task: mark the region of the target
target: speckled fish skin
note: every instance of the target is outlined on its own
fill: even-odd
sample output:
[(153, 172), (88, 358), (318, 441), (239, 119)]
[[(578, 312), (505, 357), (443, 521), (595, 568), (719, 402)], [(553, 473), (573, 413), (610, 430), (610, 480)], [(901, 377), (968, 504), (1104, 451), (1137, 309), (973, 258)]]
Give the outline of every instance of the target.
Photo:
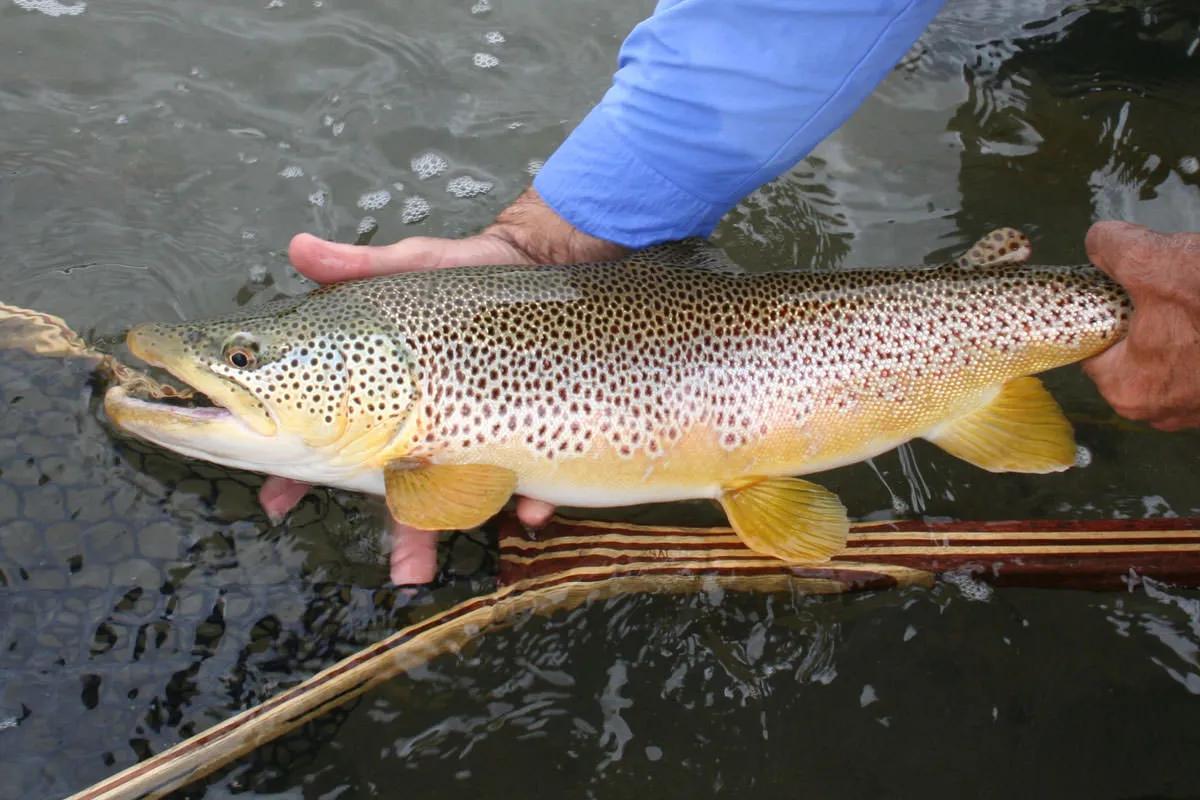
[[(490, 464), (514, 471), (519, 493), (562, 505), (605, 506), (719, 496), (723, 485), (742, 476), (796, 476), (857, 462), (920, 436), (989, 402), (1007, 381), (1087, 358), (1123, 335), (1131, 308), (1123, 290), (1091, 266), (1021, 266), (1011, 238), (994, 249), (939, 267), (747, 274), (703, 265), (683, 247), (656, 247), (621, 262), (542, 267), (487, 266), (412, 273), (341, 284), (212, 321), (137, 327), (128, 340), (136, 355), (167, 368), (226, 407), (262, 441), (282, 443), (259, 460), (220, 452), (225, 442), (204, 442), (199, 419), (184, 446), (155, 433), (162, 421), (128, 397), (115, 397), (109, 411), (120, 426), (184, 453), (303, 480), (383, 494), (382, 470), (387, 463)], [(254, 347), (255, 365), (245, 370), (229, 363), (230, 347)]]

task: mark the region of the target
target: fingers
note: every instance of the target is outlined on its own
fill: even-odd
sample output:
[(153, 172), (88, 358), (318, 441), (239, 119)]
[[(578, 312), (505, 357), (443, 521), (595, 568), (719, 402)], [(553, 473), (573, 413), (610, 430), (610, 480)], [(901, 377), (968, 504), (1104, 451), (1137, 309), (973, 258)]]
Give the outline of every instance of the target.
[(1104, 221), (1093, 224), (1084, 241), (1089, 260), (1099, 268), (1132, 292), (1161, 283), (1164, 273), (1164, 257), (1170, 246), (1170, 238), (1133, 223), (1113, 221)]
[(435, 577), (437, 569), (437, 533), (418, 529), (392, 521), (391, 532), (390, 577), (393, 583), (400, 586), (431, 583)]
[(326, 241), (307, 233), (295, 235), (289, 246), (289, 259), (298, 271), (318, 283), (330, 283), (409, 271), (457, 266), (528, 263), (528, 259), (505, 241), (486, 234), (458, 240), (427, 237), (410, 237), (386, 246), (359, 246)]
[(523, 524), (531, 528), (540, 528), (546, 525), (555, 512), (555, 507), (551, 504), (542, 501), (524, 497), (520, 497), (517, 501), (516, 512), (518, 517)]
[(258, 496), (260, 504), (273, 525), (277, 525), (281, 523), (288, 512), (298, 504), (311, 488), (310, 484), (276, 476), (268, 476), (260, 489)]
[(1128, 346), (1126, 341), (1121, 341), (1102, 353), (1083, 362), (1082, 367), (1085, 373), (1095, 384), (1099, 392), (1118, 414), (1129, 419), (1139, 419), (1140, 405), (1136, 397), (1130, 398), (1126, 389), (1133, 382), (1135, 370), (1131, 370), (1128, 354)]
[(316, 282), (326, 283), (370, 277), (397, 272), (442, 266), (444, 241), (425, 237), (413, 237), (391, 245), (382, 247), (360, 246), (326, 241), (305, 232), (294, 237), (289, 246), (289, 258), (298, 271)]

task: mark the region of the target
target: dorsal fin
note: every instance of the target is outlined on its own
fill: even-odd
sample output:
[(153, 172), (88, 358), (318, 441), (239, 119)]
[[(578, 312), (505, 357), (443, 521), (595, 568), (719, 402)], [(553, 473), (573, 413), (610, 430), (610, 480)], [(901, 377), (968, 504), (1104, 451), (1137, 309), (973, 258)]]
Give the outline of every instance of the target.
[(966, 269), (1022, 264), (1026, 262), (1032, 253), (1029, 239), (1021, 232), (1012, 228), (999, 228), (986, 235), (978, 241), (955, 261), (956, 266)]
[(647, 265), (651, 266), (660, 265), (678, 266), (734, 274), (743, 272), (742, 268), (736, 264), (719, 248), (704, 238), (692, 237), (685, 239), (657, 244), (631, 253), (622, 261), (632, 266)]

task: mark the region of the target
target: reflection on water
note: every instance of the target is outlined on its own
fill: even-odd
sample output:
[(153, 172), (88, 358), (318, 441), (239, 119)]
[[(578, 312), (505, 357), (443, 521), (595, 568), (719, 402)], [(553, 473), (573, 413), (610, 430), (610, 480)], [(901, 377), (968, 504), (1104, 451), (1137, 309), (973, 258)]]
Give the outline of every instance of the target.
[[(1200, 595), (1130, 576), (1130, 593), (985, 591), (966, 573), (932, 589), (826, 599), (726, 594), (612, 600), (494, 634), (269, 747), (209, 780), (209, 797), (234, 791), (318, 798), (422, 793), (470, 798), (548, 792), (587, 797), (752, 791), (759, 795), (1012, 796), (1019, 793), (1088, 797), (1194, 794)], [(287, 268), (283, 248), (298, 229), (349, 241), (376, 228), (375, 242), (411, 234), (456, 235), (477, 228), (519, 189), (607, 84), (618, 43), (650, 2), (271, 0), (258, 3), (0, 2), (0, 299), (60, 314), (81, 330), (112, 336), (134, 321), (198, 316), (308, 287)], [(410, 596), (387, 586), (378, 503), (339, 492), (315, 491), (283, 525), (271, 526), (254, 505), (258, 477), (189, 462), (110, 435), (83, 366), (1, 353), (0, 370), (0, 798), (50, 797), (77, 789), (263, 698), (385, 634), (492, 587), (493, 554), (485, 535), (448, 537), (436, 586)], [(998, 224), (1026, 227), (1041, 261), (1081, 261), (1083, 230), (1099, 215), (1199, 231), (1200, 12), (1187, 2), (952, 1), (907, 58), (846, 127), (785, 178), (755, 193), (727, 218), (715, 238), (752, 270), (792, 265), (820, 269), (944, 259)], [(1056, 476), (987, 475), (921, 443), (821, 478), (862, 518), (917, 514), (962, 518), (1199, 515), (1197, 434), (1160, 434), (1117, 420), (1075, 369), (1048, 376), (1092, 458), (1088, 466)], [(643, 520), (701, 519), (698, 506), (644, 511)]]

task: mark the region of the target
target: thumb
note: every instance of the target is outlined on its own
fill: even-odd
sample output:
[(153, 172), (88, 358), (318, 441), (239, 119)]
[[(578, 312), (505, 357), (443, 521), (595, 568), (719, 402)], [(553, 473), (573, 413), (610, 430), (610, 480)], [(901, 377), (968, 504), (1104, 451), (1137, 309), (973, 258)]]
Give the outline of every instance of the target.
[(441, 244), (446, 241), (424, 237), (412, 237), (387, 246), (361, 246), (327, 241), (306, 233), (295, 235), (289, 246), (289, 259), (298, 271), (320, 284), (369, 277), (397, 272), (440, 266), (444, 248)]
[(1082, 367), (1083, 371), (1095, 384), (1100, 393), (1111, 406), (1120, 413), (1125, 406), (1122, 390), (1127, 383), (1130, 375), (1130, 361), (1126, 341), (1122, 340), (1105, 351), (1083, 362)]
[(460, 240), (429, 237), (410, 237), (386, 246), (362, 246), (330, 242), (303, 232), (294, 237), (289, 246), (289, 259), (298, 271), (318, 283), (329, 283), (408, 271), (472, 265), (528, 263), (528, 259), (505, 240), (486, 234), (468, 237)]
[(1085, 247), (1089, 258), (1093, 264), (1134, 294), (1145, 287), (1154, 285), (1156, 277), (1160, 277), (1161, 263), (1166, 237), (1142, 226), (1127, 222), (1103, 221), (1094, 224), (1087, 233)]

